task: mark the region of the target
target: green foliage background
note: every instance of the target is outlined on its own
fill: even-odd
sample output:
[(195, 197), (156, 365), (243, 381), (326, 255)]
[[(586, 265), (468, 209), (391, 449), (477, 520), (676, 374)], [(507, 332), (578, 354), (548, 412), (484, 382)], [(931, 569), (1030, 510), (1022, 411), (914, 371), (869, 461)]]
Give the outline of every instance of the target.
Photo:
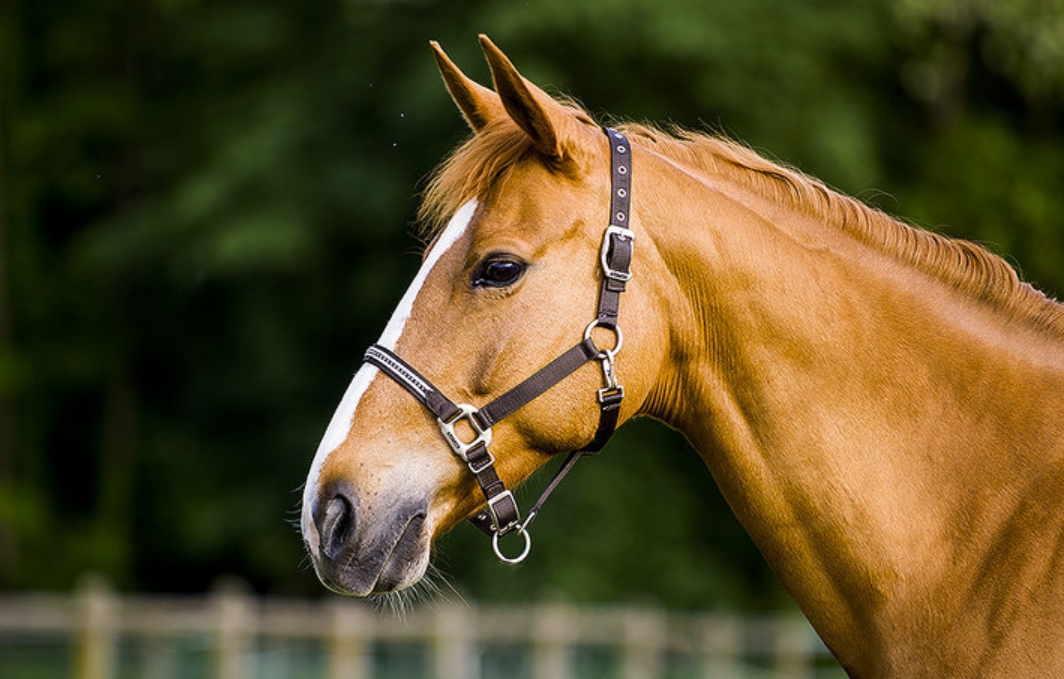
[[(487, 31), (534, 81), (580, 98), (592, 113), (720, 130), (918, 224), (983, 242), (1018, 265), (1026, 278), (1051, 294), (1064, 287), (1064, 3), (1060, 0), (754, 0), (594, 1), (270, 0), (10, 0), (0, 6), (0, 588), (66, 588), (85, 570), (101, 571), (127, 589), (200, 590), (221, 573), (237, 573), (263, 592), (303, 594), (322, 592), (305, 563), (293, 521), (301, 483), (323, 430), (367, 344), (376, 338), (419, 261), (409, 233), (422, 178), (467, 132), (439, 81), (426, 41), (437, 38), (470, 75), (488, 81), (475, 36)], [(482, 537), (464, 526), (442, 540), (438, 562), (460, 593), (477, 597), (644, 601), (684, 607), (776, 607), (786, 600), (682, 437), (650, 422), (630, 426), (604, 455), (579, 467), (538, 521), (534, 556), (517, 570), (497, 565)]]

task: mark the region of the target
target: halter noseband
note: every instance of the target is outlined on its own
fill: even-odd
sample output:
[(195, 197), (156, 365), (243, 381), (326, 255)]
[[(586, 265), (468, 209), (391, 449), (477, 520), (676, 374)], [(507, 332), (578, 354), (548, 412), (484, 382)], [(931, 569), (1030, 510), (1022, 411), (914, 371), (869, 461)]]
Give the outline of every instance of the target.
[[(603, 128), (609, 140), (611, 161), (611, 211), (609, 224), (604, 233), (599, 256), (603, 275), (600, 288), (597, 315), (586, 327), (581, 341), (519, 384), (479, 409), (471, 405), (454, 403), (393, 351), (375, 344), (366, 351), (363, 361), (377, 367), (409, 392), (435, 415), (444, 438), (455, 454), (464, 461), (476, 479), (487, 501), (487, 507), (469, 519), (491, 538), (496, 557), (507, 563), (519, 563), (529, 554), (531, 543), (528, 528), (551, 493), (582, 455), (598, 453), (606, 444), (616, 427), (624, 389), (616, 380), (615, 359), (623, 344), (623, 336), (617, 323), (620, 297), (630, 279), (634, 234), (627, 226), (630, 222), (631, 148), (628, 139), (615, 129)], [(488, 448), (492, 438), (492, 427), (560, 382), (592, 359), (600, 361), (604, 386), (596, 392), (600, 413), (598, 428), (593, 438), (585, 447), (570, 454), (522, 522), (513, 493), (507, 489), (495, 470), (493, 457)], [(515, 557), (505, 556), (499, 546), (499, 538), (515, 531), (524, 538), (522, 552)], [(598, 326), (614, 332), (616, 341), (612, 349), (600, 349), (592, 338), (592, 332)], [(455, 429), (463, 420), (475, 434), (472, 440), (463, 441)]]

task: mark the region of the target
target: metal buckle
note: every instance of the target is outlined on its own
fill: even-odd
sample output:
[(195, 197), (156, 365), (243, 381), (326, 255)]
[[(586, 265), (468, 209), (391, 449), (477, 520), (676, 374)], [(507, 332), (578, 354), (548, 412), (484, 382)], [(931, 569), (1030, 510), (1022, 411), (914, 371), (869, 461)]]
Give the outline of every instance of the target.
[(620, 282), (626, 282), (630, 280), (632, 276), (631, 271), (624, 271), (613, 269), (609, 262), (609, 255), (611, 244), (611, 236), (616, 235), (633, 243), (635, 238), (635, 233), (631, 230), (627, 228), (611, 224), (606, 229), (601, 246), (600, 253), (600, 261), (604, 274), (606, 278)]
[(479, 474), (493, 465), (495, 461), (494, 456), (485, 445), (485, 451), (488, 457), (478, 465), (469, 461), (468, 456), (464, 458), (470, 471), (475, 475), (479, 475)]
[[(480, 444), (487, 446), (491, 443), (492, 433), (491, 428), (482, 428), (474, 416), (478, 409), (468, 404), (457, 404), (458, 412), (449, 422), (438, 418), (438, 423), (442, 434), (456, 455), (468, 463), (468, 452)], [(463, 419), (467, 420), (476, 435), (472, 441), (465, 442), (460, 439), (455, 429), (455, 425)], [(489, 453), (490, 463), (494, 462)]]
[(625, 391), (623, 385), (617, 385), (613, 387), (605, 387), (597, 391), (597, 400), (600, 405), (605, 405), (608, 399), (613, 401), (616, 403), (624, 399)]
[[(521, 528), (519, 509), (517, 505), (516, 500), (511, 491), (507, 489), (487, 499), (488, 511), (491, 517), (494, 528), (497, 535), (505, 535), (515, 528)], [(505, 526), (500, 526), (497, 513), (495, 509), (495, 505), (507, 499), (512, 503), (516, 514), (516, 518)]]

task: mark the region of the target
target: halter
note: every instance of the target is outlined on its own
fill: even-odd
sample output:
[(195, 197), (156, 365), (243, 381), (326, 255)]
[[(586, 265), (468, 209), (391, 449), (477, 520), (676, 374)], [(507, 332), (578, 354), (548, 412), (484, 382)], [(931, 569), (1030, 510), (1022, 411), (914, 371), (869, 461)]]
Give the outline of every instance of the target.
[[(599, 452), (611, 437), (616, 427), (625, 388), (616, 381), (615, 359), (623, 345), (623, 335), (617, 323), (620, 297), (630, 279), (634, 234), (626, 225), (630, 223), (631, 152), (629, 140), (617, 130), (602, 128), (611, 143), (611, 212), (609, 225), (604, 232), (599, 258), (603, 273), (596, 317), (586, 327), (581, 341), (516, 386), (480, 408), (465, 404), (456, 404), (393, 351), (375, 344), (366, 351), (363, 361), (377, 367), (409, 392), (436, 416), (443, 438), (475, 477), (487, 501), (486, 507), (469, 519), (472, 523), (492, 538), (493, 551), (505, 563), (519, 563), (527, 557), (532, 546), (528, 528), (551, 493), (582, 456)], [(600, 407), (598, 428), (592, 440), (584, 448), (571, 452), (522, 522), (513, 493), (507, 489), (495, 470), (495, 460), (488, 448), (492, 438), (492, 427), (560, 382), (592, 359), (600, 361), (604, 386), (595, 394)], [(514, 532), (523, 537), (523, 550), (515, 557), (506, 556), (499, 547), (499, 538)], [(598, 327), (613, 331), (616, 343), (609, 349), (600, 349), (592, 338), (592, 331)], [(472, 440), (463, 441), (455, 428), (464, 421), (474, 434)]]

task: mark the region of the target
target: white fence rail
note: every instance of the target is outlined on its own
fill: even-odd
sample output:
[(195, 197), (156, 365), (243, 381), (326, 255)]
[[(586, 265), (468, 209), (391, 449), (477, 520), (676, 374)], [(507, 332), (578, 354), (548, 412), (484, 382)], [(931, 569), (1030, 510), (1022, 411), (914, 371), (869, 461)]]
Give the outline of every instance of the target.
[(799, 678), (844, 677), (805, 620), (795, 615), (749, 618), (712, 614), (670, 614), (650, 608), (543, 605), (515, 607), (443, 601), (418, 607), (401, 615), (376, 611), (372, 605), (340, 598), (314, 601), (251, 597), (238, 587), (224, 587), (207, 597), (118, 596), (98, 581), (90, 581), (74, 595), (0, 594), (0, 677), (7, 679), (306, 679), (605, 679), (744, 679), (748, 677)]

